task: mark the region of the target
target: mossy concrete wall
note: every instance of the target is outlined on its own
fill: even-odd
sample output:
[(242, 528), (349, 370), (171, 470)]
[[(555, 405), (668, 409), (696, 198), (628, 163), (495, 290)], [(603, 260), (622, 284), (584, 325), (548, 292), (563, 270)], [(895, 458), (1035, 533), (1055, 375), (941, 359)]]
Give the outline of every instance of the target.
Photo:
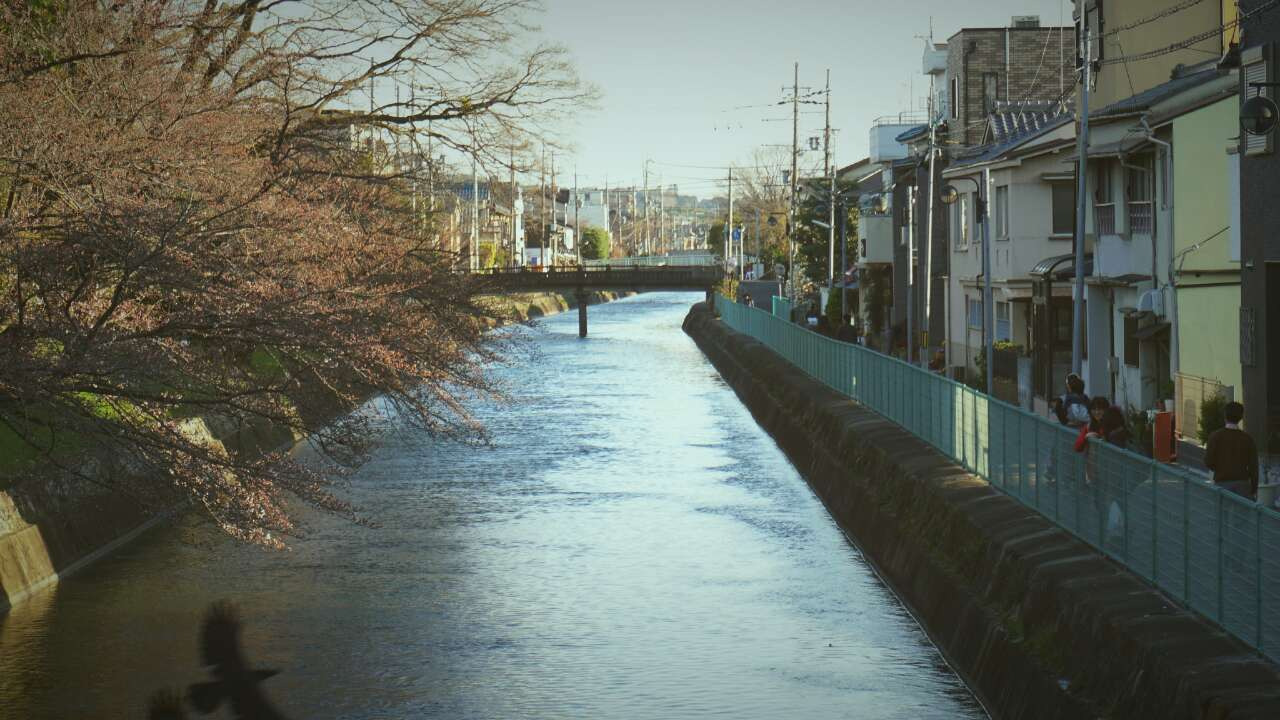
[[(0, 492), (0, 613), (126, 543), (172, 514), (154, 515), (128, 499), (85, 481), (69, 480), (55, 486), (33, 483)], [(233, 424), (213, 418), (190, 420), (187, 430), (236, 454), (262, 452), (296, 440), (288, 432), (264, 423)], [(572, 294), (539, 293), (494, 297), (502, 314), (523, 321), (560, 312), (578, 306)], [(608, 302), (634, 292), (594, 292), (587, 295), (588, 304)]]
[(1207, 718), (1226, 720), (1280, 718), (1280, 669), (1222, 630), (1185, 609), (1033, 511), (1002, 494), (899, 427), (814, 380), (753, 339), (731, 331), (701, 303), (688, 314), (683, 327), (804, 476), (836, 520), (905, 603), (991, 713), (998, 718)]

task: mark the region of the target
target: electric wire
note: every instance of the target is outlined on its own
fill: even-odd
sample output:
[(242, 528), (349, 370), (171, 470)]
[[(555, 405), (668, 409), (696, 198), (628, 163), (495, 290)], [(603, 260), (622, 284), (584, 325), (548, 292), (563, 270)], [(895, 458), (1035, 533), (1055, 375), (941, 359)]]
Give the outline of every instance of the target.
[(1246, 13), (1238, 14), (1235, 19), (1162, 48), (1141, 53), (1134, 55), (1103, 59), (1097, 63), (1104, 66), (1150, 59), (1179, 51), (1219, 35), (1230, 29), (1236, 28), (1246, 21), (1273, 9), (1280, 4), (1280, 0), (1270, 0)]

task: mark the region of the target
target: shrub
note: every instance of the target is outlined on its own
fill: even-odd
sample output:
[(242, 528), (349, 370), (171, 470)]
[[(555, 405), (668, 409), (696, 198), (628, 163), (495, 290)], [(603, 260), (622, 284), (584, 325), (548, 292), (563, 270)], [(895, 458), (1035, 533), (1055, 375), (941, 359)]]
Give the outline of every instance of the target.
[(1218, 395), (1203, 400), (1199, 409), (1197, 436), (1201, 444), (1206, 444), (1210, 435), (1217, 430), (1225, 427), (1224, 407), (1227, 401), (1223, 396)]

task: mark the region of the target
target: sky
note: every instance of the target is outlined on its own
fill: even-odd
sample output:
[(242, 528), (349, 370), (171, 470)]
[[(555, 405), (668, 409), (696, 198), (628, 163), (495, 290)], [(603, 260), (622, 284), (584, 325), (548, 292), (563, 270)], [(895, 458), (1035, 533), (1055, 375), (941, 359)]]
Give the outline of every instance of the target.
[[(568, 47), (582, 78), (601, 89), (600, 103), (560, 129), (572, 149), (571, 156), (556, 159), (559, 184), (569, 184), (575, 164), (581, 186), (641, 184), (646, 159), (650, 159), (650, 183), (678, 184), (681, 193), (708, 197), (724, 194), (725, 166), (748, 163), (757, 147), (791, 143), (791, 104), (775, 105), (789, 95), (795, 62), (799, 62), (800, 86), (821, 89), (830, 68), (834, 159), (842, 166), (867, 156), (869, 130), (875, 118), (924, 107), (929, 82), (920, 65), (932, 18), (933, 40), (940, 42), (964, 27), (1005, 27), (1014, 15), (1040, 15), (1043, 27), (1072, 22), (1070, 0), (548, 0), (540, 21), (543, 38)], [(823, 118), (821, 105), (801, 105), (800, 142), (822, 134)], [(805, 152), (801, 163), (821, 167), (822, 152)]]

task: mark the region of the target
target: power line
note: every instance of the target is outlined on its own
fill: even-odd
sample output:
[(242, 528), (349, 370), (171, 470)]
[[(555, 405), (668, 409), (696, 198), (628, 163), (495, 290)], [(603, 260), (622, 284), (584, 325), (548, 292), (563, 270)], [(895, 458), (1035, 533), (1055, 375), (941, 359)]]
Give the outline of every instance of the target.
[(1280, 0), (1272, 0), (1246, 13), (1238, 15), (1236, 19), (1162, 48), (1130, 56), (1122, 56), (1099, 61), (1099, 65), (1109, 65), (1150, 59), (1179, 51), (1224, 33), (1226, 30), (1235, 28), (1245, 21), (1274, 8), (1280, 4)]
[(1183, 2), (1165, 9), (1145, 18), (1114, 28), (1098, 36), (1099, 41), (1117, 34), (1173, 15), (1177, 13), (1195, 6), (1206, 0), (1185, 0)]

